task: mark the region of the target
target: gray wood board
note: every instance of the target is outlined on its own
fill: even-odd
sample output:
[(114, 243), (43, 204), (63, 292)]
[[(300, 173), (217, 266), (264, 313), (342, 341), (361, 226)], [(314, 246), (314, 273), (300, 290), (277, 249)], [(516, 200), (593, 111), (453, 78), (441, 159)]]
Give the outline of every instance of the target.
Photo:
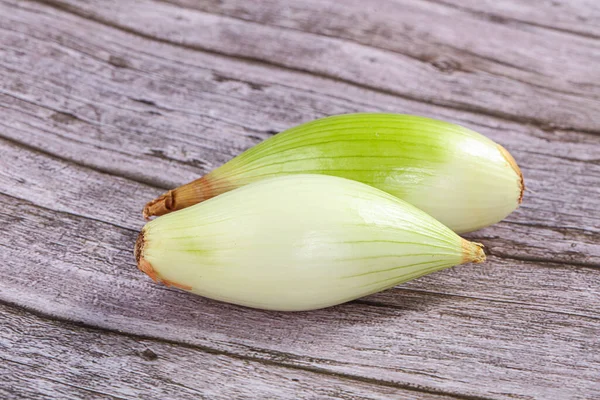
[[(347, 379), (341, 376), (302, 369), (282, 367), (276, 363), (267, 363), (246, 358), (217, 353), (206, 349), (136, 336), (124, 336), (113, 332), (88, 329), (77, 325), (39, 317), (10, 306), (2, 305), (0, 309), (9, 329), (3, 330), (3, 339), (10, 345), (0, 348), (0, 371), (6, 379), (0, 389), (1, 398), (27, 398), (42, 395), (46, 397), (140, 399), (251, 399), (257, 396), (273, 398), (354, 399), (418, 399), (421, 392)], [(451, 397), (429, 393), (430, 398), (443, 400)]]
[[(469, 66), (466, 58), (455, 67), (434, 67), (435, 57), (440, 51), (434, 46), (426, 47), (415, 44), (422, 51), (428, 49), (429, 53), (419, 57), (369, 46), (351, 41), (227, 17), (149, 0), (137, 1), (135, 8), (124, 2), (111, 1), (108, 8), (105, 1), (83, 3), (73, 0), (45, 2), (128, 32), (176, 44), (185, 48), (238, 57), (250, 62), (257, 62), (313, 74), (410, 99), (419, 99), (430, 103), (544, 126), (548, 125), (597, 132), (600, 103), (597, 83), (600, 73), (594, 66), (600, 59), (600, 46), (595, 39), (570, 36), (554, 32), (525, 32), (500, 24), (471, 18), (465, 21), (444, 12), (437, 16), (431, 5), (415, 11), (420, 17), (409, 14), (412, 6), (399, 7), (381, 12), (390, 19), (402, 15), (427, 29), (425, 33), (411, 32), (411, 37), (423, 37), (435, 43), (439, 40), (430, 33), (435, 31), (453, 42), (464, 41), (463, 47), (478, 50), (476, 38), (485, 43), (485, 50), (509, 55), (516, 52), (514, 62), (532, 63), (525, 72), (547, 78), (544, 84), (478, 70)], [(395, 45), (407, 36), (391, 39)], [(358, 26), (349, 19), (348, 27)], [(393, 20), (394, 29), (402, 25)], [(523, 69), (515, 66), (508, 62), (512, 69)], [(559, 75), (563, 79), (553, 79), (553, 75)], [(382, 34), (383, 38), (393, 36)]]
[[(499, 2), (382, 1), (369, 9), (359, 2), (267, 1), (257, 4), (233, 1), (116, 2), (22, 1), (0, 1), (0, 194), (3, 234), (0, 238), (0, 300), (3, 305), (2, 366), (7, 396), (251, 398), (256, 395), (286, 398), (550, 398), (592, 398), (598, 394), (600, 317), (600, 168), (598, 39), (593, 26), (577, 26), (578, 19), (598, 20), (598, 11), (584, 1), (555, 5), (540, 0), (535, 9), (513, 0)], [(485, 244), (490, 258), (485, 265), (466, 265), (426, 277), (352, 303), (320, 311), (290, 314), (252, 310), (215, 302), (156, 285), (135, 268), (132, 250), (144, 203), (166, 189), (195, 178), (278, 131), (319, 116), (357, 111), (407, 112), (445, 119), (473, 128), (508, 147), (522, 167), (528, 189), (523, 206), (503, 222), (468, 236)], [(160, 355), (155, 361), (139, 357), (145, 347)], [(460, 27), (466, 35), (448, 35)]]

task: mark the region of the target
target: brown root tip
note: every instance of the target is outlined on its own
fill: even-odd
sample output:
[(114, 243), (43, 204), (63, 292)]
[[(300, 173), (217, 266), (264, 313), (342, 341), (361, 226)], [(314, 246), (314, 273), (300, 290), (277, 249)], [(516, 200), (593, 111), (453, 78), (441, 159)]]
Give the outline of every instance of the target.
[(144, 234), (144, 230), (142, 230), (138, 236), (134, 249), (134, 253), (137, 263), (138, 269), (147, 274), (152, 280), (156, 282), (160, 282), (160, 278), (149, 262), (143, 258), (144, 247), (145, 243)]
[(162, 279), (159, 275), (154, 269), (151, 263), (146, 260), (143, 256), (143, 252), (145, 243), (144, 238), (144, 231), (142, 230), (138, 236), (134, 249), (134, 253), (137, 263), (138, 269), (147, 274), (153, 281), (158, 283), (162, 283), (168, 287), (174, 287), (188, 291), (193, 290), (191, 286), (178, 283), (170, 280)]
[(138, 268), (143, 272), (147, 274), (153, 281), (158, 283), (162, 282), (158, 274), (153, 268), (151, 264), (146, 260), (144, 258), (140, 258), (138, 262)]
[(150, 262), (142, 257), (138, 261), (138, 268), (143, 272), (147, 274), (153, 281), (157, 283), (161, 283), (168, 287), (173, 287), (189, 291), (191, 291), (193, 286), (181, 284), (173, 281), (161, 278), (157, 272), (154, 269)]
[(155, 199), (146, 204), (143, 210), (143, 215), (144, 219), (149, 220), (153, 216), (160, 216), (168, 213), (173, 211), (174, 205), (174, 198), (173, 191), (169, 191)]
[(192, 290), (192, 286), (182, 284), (174, 282), (169, 280), (164, 279), (163, 278), (162, 283), (168, 287), (175, 287), (184, 290), (190, 291)]
[(144, 244), (144, 231), (142, 230), (139, 234), (134, 247), (134, 255), (137, 263), (139, 264), (142, 255)]
[(485, 253), (483, 249), (484, 248), (483, 244), (472, 242), (463, 239), (461, 244), (463, 257), (462, 259), (462, 263), (481, 263), (485, 261), (486, 257)]
[(525, 188), (523, 175), (515, 160), (509, 152), (502, 146), (498, 145), (499, 150), (512, 169), (514, 170), (517, 175), (519, 179), (519, 185), (520, 191), (518, 199), (518, 203), (521, 204), (523, 197)]

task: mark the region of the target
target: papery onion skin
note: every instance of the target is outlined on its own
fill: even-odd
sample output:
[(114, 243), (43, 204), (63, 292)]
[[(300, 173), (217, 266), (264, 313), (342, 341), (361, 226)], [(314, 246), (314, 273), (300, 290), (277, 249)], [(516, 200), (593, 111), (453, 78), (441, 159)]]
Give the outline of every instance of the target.
[(311, 310), (339, 304), (386, 289), (426, 274), (464, 263), (485, 261), (485, 255), (480, 245), (465, 240), (421, 210), (387, 193), (355, 181), (324, 175), (290, 175), (259, 181), (182, 210), (158, 218), (146, 224), (139, 236), (135, 251), (138, 267), (156, 281), (175, 286), (209, 298), (256, 308), (286, 311)]
[(161, 215), (193, 205), (228, 191), (265, 178), (302, 173), (332, 175), (354, 180), (373, 186), (409, 202), (428, 213), (458, 233), (473, 231), (500, 221), (517, 208), (521, 201), (524, 187), (521, 171), (512, 157), (504, 148), (491, 140), (469, 129), (453, 124), (423, 117), (398, 114), (364, 113), (334, 116), (306, 123), (278, 134), (250, 149), (201, 178), (166, 193), (146, 205), (143, 213), (146, 218)]

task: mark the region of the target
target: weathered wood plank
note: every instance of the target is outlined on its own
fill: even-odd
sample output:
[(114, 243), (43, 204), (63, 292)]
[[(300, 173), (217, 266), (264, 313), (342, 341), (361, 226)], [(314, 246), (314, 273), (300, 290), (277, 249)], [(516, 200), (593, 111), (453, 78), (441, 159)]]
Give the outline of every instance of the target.
[[(0, 300), (23, 305), (43, 313), (99, 327), (203, 346), (219, 351), (277, 362), (288, 366), (316, 368), (357, 378), (366, 377), (391, 385), (407, 385), (433, 391), (500, 398), (518, 394), (544, 398), (551, 393), (566, 397), (591, 393), (599, 362), (597, 337), (600, 332), (598, 302), (589, 301), (597, 296), (599, 273), (596, 269), (561, 266), (553, 273), (539, 265), (499, 263), (492, 257), (486, 268), (467, 266), (429, 277), (429, 282), (394, 290), (336, 308), (308, 313), (285, 314), (252, 310), (211, 301), (155, 285), (135, 269), (131, 252), (137, 232), (85, 218), (40, 208), (15, 198), (4, 197), (1, 201), (6, 205), (0, 216), (8, 230), (2, 238), (3, 251), (0, 255)], [(129, 184), (122, 179), (84, 170), (86, 186), (72, 189), (79, 202), (69, 201), (70, 192), (64, 182), (51, 181), (51, 176), (63, 177), (67, 182), (82, 182), (78, 167), (40, 156), (39, 160), (25, 157), (22, 151), (12, 150), (23, 162), (41, 168), (28, 176), (39, 176), (39, 182), (27, 181), (40, 197), (32, 199), (51, 207), (56, 198), (56, 208), (78, 208), (107, 203), (107, 209), (97, 214), (113, 223), (127, 223), (127, 207), (106, 200), (120, 197)], [(51, 199), (39, 183), (50, 179), (49, 185), (64, 190)], [(462, 295), (443, 295), (425, 292), (441, 288), (451, 294), (454, 287), (461, 287)], [(483, 299), (467, 297), (473, 281), (476, 293), (484, 295)], [(119, 191), (111, 194), (110, 187), (101, 185), (100, 175)], [(500, 384), (496, 379), (500, 374), (504, 377)], [(139, 184), (138, 196), (145, 189)]]
[[(3, 320), (0, 372), (3, 376), (0, 394), (3, 399), (46, 398), (189, 399), (249, 399), (253, 398), (304, 399), (412, 399), (423, 398), (421, 392), (347, 379), (336, 375), (282, 367), (275, 364), (234, 357), (197, 348), (85, 328), (72, 324), (45, 319), (3, 304), (0, 309)], [(450, 399), (454, 397), (427, 393), (428, 397), (436, 399)]]
[[(203, 12), (218, 14), (261, 24), (297, 30), (314, 34), (346, 39), (369, 46), (392, 51), (412, 57), (447, 73), (459, 70), (474, 72), (486, 72), (519, 80), (525, 83), (535, 83), (551, 89), (558, 89), (593, 94), (592, 87), (580, 86), (576, 83), (588, 83), (599, 74), (586, 66), (576, 65), (568, 71), (558, 67), (557, 61), (564, 59), (568, 63), (577, 63), (571, 57), (598, 57), (584, 52), (587, 45), (597, 49), (598, 42), (586, 38), (557, 35), (555, 31), (539, 29), (540, 24), (553, 24), (558, 16), (564, 13), (565, 20), (577, 20), (584, 16), (594, 17), (600, 13), (596, 6), (578, 2), (547, 4), (538, 1), (522, 6), (513, 0), (498, 2), (465, 2), (437, 0), (385, 0), (370, 4), (355, 0), (333, 1), (303, 0), (266, 0), (258, 6), (232, 0), (219, 1), (167, 0), (167, 2)], [(531, 22), (518, 21), (512, 14), (523, 14), (521, 7), (530, 10), (535, 7), (535, 12), (524, 12)], [(569, 49), (558, 50), (545, 39), (553, 38), (566, 45)]]
[[(506, 77), (472, 72), (467, 68), (453, 70), (452, 74), (443, 73), (429, 64), (415, 58), (329, 37), (309, 35), (297, 30), (288, 30), (177, 7), (166, 3), (142, 1), (133, 6), (120, 2), (111, 2), (110, 8), (103, 2), (43, 1), (69, 11), (140, 35), (178, 44), (182, 46), (244, 58), (248, 61), (256, 61), (325, 76), (384, 92), (458, 109), (468, 110), (540, 125), (555, 124), (575, 129), (597, 131), (600, 100), (592, 95), (583, 97), (580, 93), (571, 93), (523, 83)], [(560, 47), (574, 48), (575, 54), (552, 54), (553, 62), (562, 66), (574, 59), (578, 60), (573, 66), (578, 75), (584, 74), (584, 82), (594, 82), (595, 70), (591, 65), (595, 64), (598, 51), (590, 51), (590, 46), (597, 49), (599, 44), (592, 42), (577, 46), (573, 44)], [(562, 39), (532, 36), (524, 41), (531, 45), (515, 47), (528, 50), (519, 57), (542, 58), (548, 63), (546, 47), (537, 48), (543, 44), (554, 43)], [(509, 36), (514, 32), (494, 32), (489, 38), (502, 38), (502, 42), (523, 42), (523, 38)], [(485, 27), (481, 27), (461, 36), (474, 37)], [(494, 48), (497, 43), (488, 43), (488, 48)], [(441, 15), (442, 20), (448, 22), (448, 17)]]
[[(11, 332), (10, 360), (40, 362), (70, 379), (44, 382), (46, 375), (19, 363), (8, 367), (20, 397), (35, 393), (26, 386), (76, 397), (110, 395), (135, 398), (164, 378), (163, 398), (175, 393), (191, 397), (206, 389), (207, 398), (252, 396), (251, 387), (264, 387), (274, 397), (414, 397), (429, 396), (508, 398), (590, 398), (596, 394), (599, 371), (600, 296), (600, 215), (596, 212), (600, 189), (600, 143), (599, 136), (571, 130), (598, 132), (597, 41), (591, 27), (579, 36), (542, 27), (553, 15), (545, 4), (534, 19), (525, 4), (501, 11), (508, 20), (482, 15), (474, 2), (438, 5), (445, 0), (382, 2), (380, 11), (355, 1), (299, 3), (270, 0), (251, 6), (226, 0), (219, 2), (170, 1), (198, 11), (147, 0), (136, 2), (0, 1), (0, 136), (9, 140), (0, 142), (0, 222), (5, 229), (0, 239), (0, 300), (56, 317), (148, 339), (91, 331), (42, 320), (8, 307), (11, 322), (22, 330)], [(472, 127), (508, 147), (522, 165), (530, 191), (522, 208), (504, 222), (471, 235), (485, 244), (492, 255), (484, 266), (469, 265), (435, 274), (365, 299), (328, 310), (296, 314), (264, 312), (219, 303), (155, 285), (135, 268), (131, 253), (143, 204), (162, 190), (195, 178), (277, 131), (323, 115), (372, 110), (416, 113), (446, 119)], [(127, 348), (139, 346), (160, 349), (154, 369)], [(455, 36), (456, 32), (484, 32), (494, 36), (493, 47), (484, 35)], [(579, 3), (570, 3), (566, 22), (578, 17)], [(48, 331), (77, 343), (53, 343)], [(232, 387), (221, 387), (223, 374), (232, 374)], [(97, 349), (112, 356), (95, 364)], [(85, 382), (76, 388), (63, 384), (78, 377)], [(91, 376), (111, 378), (117, 382), (95, 382)], [(424, 19), (440, 28), (422, 30)], [(309, 46), (320, 51), (299, 54)], [(536, 20), (528, 25), (511, 19)], [(433, 88), (423, 93), (416, 85)], [(202, 368), (200, 381), (193, 373)]]
[(518, 0), (430, 0), (471, 12), (480, 17), (501, 23), (513, 25), (523, 29), (527, 29), (527, 25), (531, 25), (572, 34), (598, 39), (600, 38), (600, 10), (599, 3), (594, 0), (559, 1), (553, 0), (539, 0), (526, 2)]
[[(125, 70), (110, 64), (110, 51), (123, 54), (130, 49), (120, 46), (98, 47), (100, 43), (87, 40), (83, 35), (69, 39), (64, 37), (77, 31), (77, 25), (63, 33), (50, 30), (29, 29), (22, 19), (2, 21), (4, 76), (3, 103), (57, 136), (63, 131), (71, 142), (75, 139), (73, 132), (84, 130), (86, 140), (82, 144), (101, 150), (108, 148), (113, 154), (119, 145), (133, 154), (152, 158), (155, 163), (160, 163), (160, 151), (173, 159), (201, 168), (220, 163), (271, 133), (310, 119), (329, 114), (368, 110), (400, 111), (437, 116), (468, 125), (517, 150), (594, 162), (599, 162), (598, 148), (588, 146), (599, 142), (595, 137), (567, 132), (546, 132), (531, 127), (503, 122), (466, 113), (452, 112), (428, 105), (380, 95), (369, 101), (358, 102), (355, 96), (340, 97), (344, 91), (334, 85), (322, 95), (308, 90), (310, 79), (303, 88), (289, 87), (285, 81), (297, 81), (298, 75), (286, 73), (273, 77), (275, 71), (268, 69), (249, 70), (239, 77), (225, 78), (224, 74), (241, 73), (246, 69), (243, 63), (224, 60), (220, 65), (205, 66), (213, 57), (154, 44), (142, 39), (138, 45), (155, 50), (154, 54), (133, 53), (128, 56), (128, 62), (137, 64)], [(197, 148), (201, 151), (212, 150), (217, 154), (213, 160), (196, 160), (169, 149), (169, 145)], [(232, 86), (233, 81), (243, 79), (260, 82), (261, 91), (242, 91), (244, 82)], [(327, 83), (313, 77), (315, 88), (328, 87)], [(259, 81), (261, 73), (277, 79), (271, 82)], [(162, 60), (158, 58), (174, 50), (174, 59)], [(34, 76), (44, 78), (43, 84), (30, 82)], [(20, 32), (10, 32), (11, 26), (19, 26)], [(133, 38), (123, 34), (124, 43)], [(222, 143), (211, 137), (217, 133)], [(137, 134), (135, 143), (128, 137)], [(107, 61), (97, 59), (99, 52)], [(122, 157), (128, 167), (127, 158)]]
[[(269, 135), (260, 129), (277, 130), (320, 115), (322, 109), (333, 113), (373, 109), (373, 104), (365, 103), (364, 108), (350, 101), (343, 103), (334, 94), (342, 90), (334, 86), (325, 98), (303, 89), (284, 86), (289, 77), (286, 72), (257, 95), (253, 90), (238, 93), (232, 100), (230, 83), (218, 81), (229, 71), (245, 69), (241, 62), (222, 60), (221, 65), (200, 53), (157, 44), (85, 21), (70, 22), (68, 17), (60, 23), (65, 32), (27, 28), (26, 14), (12, 13), (19, 23), (3, 25), (4, 42), (10, 45), (4, 58), (8, 63), (6, 71), (2, 71), (4, 95), (0, 95), (7, 117), (0, 127), (0, 134), (80, 163), (162, 187), (172, 187), (194, 178)], [(595, 200), (600, 194), (600, 147), (596, 136), (546, 132), (519, 125), (479, 119), (472, 115), (454, 114), (446, 118), (466, 117), (465, 123), (499, 141), (513, 151), (524, 171), (527, 185), (534, 192), (526, 195), (524, 206), (509, 218), (505, 224), (474, 234), (473, 239), (484, 240), (494, 254), (532, 259), (562, 261), (592, 265), (598, 265), (596, 241), (600, 217), (595, 211)], [(155, 52), (150, 56), (130, 52), (128, 57), (129, 68), (119, 68), (97, 58), (111, 59), (105, 41), (83, 42), (85, 35), (67, 39), (76, 33), (79, 22), (90, 26), (103, 37), (110, 34), (123, 35), (119, 43), (141, 40), (139, 46)], [(255, 71), (250, 69), (242, 78), (250, 82), (266, 73), (264, 66)], [(418, 113), (427, 113), (427, 104), (413, 111), (414, 105), (401, 100), (397, 107)], [(24, 29), (28, 36), (12, 32), (14, 26)], [(131, 98), (154, 102), (156, 106), (140, 104)], [(546, 246), (533, 246), (537, 243), (554, 243), (549, 251)], [(176, 60), (162, 60), (165, 54), (172, 55)], [(284, 112), (299, 104), (302, 110)], [(57, 45), (42, 38), (50, 38), (63, 44)], [(256, 109), (255, 102), (262, 102), (263, 109)], [(548, 155), (552, 156), (553, 164), (548, 168)], [(278, 76), (276, 71), (268, 70), (269, 76)], [(323, 87), (321, 81), (312, 83), (316, 87)], [(44, 78), (44, 84), (38, 84), (38, 77)], [(399, 101), (388, 96), (385, 101)], [(122, 54), (127, 49), (117, 48)]]
[[(16, 37), (6, 36), (3, 41), (19, 51), (7, 52), (3, 55), (15, 72), (33, 64), (32, 74), (45, 73), (54, 90), (60, 90), (62, 85), (76, 91), (74, 80), (94, 87), (98, 77), (103, 78), (101, 84), (108, 84), (111, 90), (105, 94), (110, 106), (116, 99), (120, 104), (137, 105), (161, 100), (156, 109), (135, 109), (153, 115), (172, 97), (166, 111), (177, 111), (189, 118), (224, 114), (222, 122), (237, 123), (236, 116), (229, 108), (226, 115), (220, 108), (220, 104), (198, 103), (198, 107), (182, 107), (195, 100), (193, 96), (213, 96), (212, 101), (240, 101), (227, 105), (248, 108), (253, 104), (278, 110), (270, 114), (268, 120), (261, 118), (249, 118), (251, 114), (241, 116), (240, 121), (248, 120), (244, 125), (263, 133), (268, 122), (267, 131), (278, 130), (317, 116), (360, 110), (367, 106), (369, 110), (407, 110), (405, 112), (438, 114), (446, 118), (493, 129), (516, 130), (517, 136), (555, 141), (568, 134), (568, 143), (584, 141), (586, 136), (565, 132), (554, 134), (528, 126), (524, 127), (517, 124), (499, 125), (503, 122), (467, 112), (459, 112), (364, 90), (358, 91), (350, 85), (266, 65), (249, 64), (244, 61), (161, 44), (66, 14), (46, 15), (40, 10), (33, 13), (19, 9), (5, 8), (12, 19), (4, 21), (3, 28), (24, 34)], [(136, 95), (152, 92), (157, 98), (132, 100), (124, 95), (124, 89)], [(81, 29), (102, 32), (99, 39), (83, 34)], [(569, 157), (585, 157), (585, 151), (571, 149)], [(42, 63), (28, 60), (33, 55), (50, 58)], [(59, 29), (49, 26), (58, 19), (61, 23)], [(51, 66), (50, 71), (38, 68), (36, 64)], [(561, 148), (553, 148), (560, 155), (566, 155)], [(345, 100), (340, 109), (335, 108), (340, 100)], [(22, 85), (16, 85), (18, 94), (23, 91)], [(264, 113), (268, 111), (256, 108), (251, 111)], [(64, 64), (77, 68), (66, 71)], [(87, 71), (91, 76), (73, 74)], [(155, 80), (153, 87), (147, 83), (150, 78)], [(114, 37), (114, 41), (106, 41), (105, 36)], [(144, 90), (137, 90), (137, 84), (142, 84)], [(503, 131), (498, 137), (510, 134)], [(30, 47), (29, 55), (23, 47)], [(41, 43), (31, 42), (36, 37)], [(303, 113), (311, 112), (308, 118)], [(31, 23), (34, 18), (38, 23)]]

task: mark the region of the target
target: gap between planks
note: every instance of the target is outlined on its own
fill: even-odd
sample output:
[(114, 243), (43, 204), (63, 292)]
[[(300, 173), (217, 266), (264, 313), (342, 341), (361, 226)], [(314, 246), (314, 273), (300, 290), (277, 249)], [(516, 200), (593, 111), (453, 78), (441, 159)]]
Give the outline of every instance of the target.
[(444, 108), (459, 111), (479, 114), (521, 124), (534, 126), (543, 130), (554, 129), (567, 130), (595, 135), (600, 135), (600, 129), (576, 128), (565, 126), (549, 126), (548, 122), (542, 119), (515, 115), (510, 113), (467, 104), (453, 104), (443, 101), (426, 100), (406, 93), (400, 93), (394, 90), (386, 89), (321, 72), (312, 71), (302, 68), (296, 68), (276, 62), (268, 61), (262, 58), (249, 56), (236, 55), (196, 45), (175, 42), (171, 40), (154, 36), (123, 25), (86, 11), (81, 8), (51, 0), (28, 0), (28, 1), (45, 5), (60, 11), (65, 12), (141, 38), (190, 50), (211, 54), (230, 59), (297, 72), (366, 90), (385, 95), (389, 95), (421, 103), (438, 106)]
[[(406, 390), (426, 394), (447, 396), (460, 400), (491, 400), (491, 398), (454, 393), (416, 385), (404, 384), (343, 373), (335, 372), (320, 368), (274, 361), (262, 358), (243, 355), (227, 351), (214, 349), (203, 345), (193, 345), (188, 343), (175, 341), (146, 335), (127, 333), (103, 327), (95, 326), (81, 322), (65, 319), (47, 314), (34, 309), (0, 299), (0, 305), (17, 310), (24, 311), (44, 320), (56, 322), (68, 326), (88, 329), (100, 332), (104, 332), (130, 338), (138, 339), (179, 346), (213, 355), (221, 355), (244, 361), (254, 362), (269, 366), (274, 366), (303, 371), (329, 376), (345, 380), (360, 382), (375, 385)], [(282, 355), (294, 358), (293, 354), (282, 353)], [(269, 353), (269, 350), (263, 349), (260, 351)]]
[[(435, 66), (435, 62), (411, 54), (394, 49), (367, 43), (350, 37), (329, 35), (321, 32), (314, 32), (289, 26), (259, 22), (251, 18), (244, 18), (240, 16), (212, 10), (210, 11), (200, 7), (191, 7), (172, 0), (154, 0), (159, 2), (171, 5), (187, 10), (197, 11), (212, 15), (218, 15), (230, 19), (265, 26), (273, 27), (278, 29), (294, 31), (309, 35), (337, 40), (387, 52), (410, 58), (419, 62)], [(456, 47), (444, 43), (443, 46), (451, 48), (460, 53), (469, 55), (473, 57), (485, 60), (515, 69), (535, 74), (535, 70), (522, 67), (511, 63)], [(496, 71), (482, 70), (487, 73), (528, 85), (556, 92), (586, 98), (581, 93), (564, 90), (549, 86), (535, 83), (500, 73)], [(468, 12), (474, 15), (479, 15), (469, 10), (458, 7), (451, 7), (459, 10)], [(430, 1), (436, 4), (445, 5), (444, 3), (433, 0), (421, 0), (424, 1)], [(425, 102), (425, 100), (416, 100), (412, 98), (403, 97), (410, 100)], [(441, 107), (451, 108), (457, 110), (452, 106), (445, 105)], [(328, 75), (327, 79), (339, 79)], [(353, 80), (351, 84), (358, 85)], [(405, 95), (393, 94), (400, 97)], [(532, 23), (528, 25), (538, 26)], [(427, 101), (428, 105), (432, 101)], [(343, 81), (345, 84), (350, 82)], [(289, 69), (289, 67), (284, 66), (283, 67)]]

